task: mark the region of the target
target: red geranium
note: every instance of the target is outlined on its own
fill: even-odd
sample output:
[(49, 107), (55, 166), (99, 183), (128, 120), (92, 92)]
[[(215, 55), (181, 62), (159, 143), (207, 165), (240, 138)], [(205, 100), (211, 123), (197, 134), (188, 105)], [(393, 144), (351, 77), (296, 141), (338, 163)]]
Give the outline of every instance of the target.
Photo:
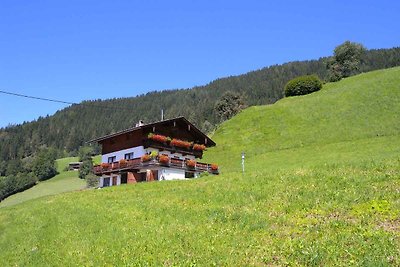
[(149, 156), (151, 155), (145, 154), (141, 157), (141, 161), (144, 162), (150, 161), (151, 157)]
[(167, 137), (163, 135), (155, 134), (150, 133), (148, 136), (148, 138), (152, 140), (157, 142), (164, 143), (166, 142), (168, 138)]
[(216, 171), (218, 170), (218, 165), (216, 164), (211, 164), (211, 170)]
[(166, 155), (163, 155), (159, 156), (159, 162), (163, 164), (168, 164), (170, 160), (170, 158)]
[(104, 169), (108, 169), (110, 165), (108, 164), (110, 163), (101, 163), (101, 167)]
[(194, 160), (186, 160), (186, 166), (192, 168), (194, 168), (196, 165), (196, 161)]
[(206, 149), (206, 146), (202, 144), (194, 144), (193, 147), (194, 150), (203, 151)]
[(177, 139), (172, 139), (170, 143), (170, 145), (183, 148), (189, 149), (191, 145), (191, 143), (189, 142)]

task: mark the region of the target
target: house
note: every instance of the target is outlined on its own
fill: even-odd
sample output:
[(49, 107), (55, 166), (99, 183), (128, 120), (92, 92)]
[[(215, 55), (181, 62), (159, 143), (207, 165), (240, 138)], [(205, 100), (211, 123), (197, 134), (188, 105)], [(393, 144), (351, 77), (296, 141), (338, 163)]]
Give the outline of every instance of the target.
[(73, 170), (78, 171), (82, 165), (84, 163), (80, 162), (70, 162), (69, 165), (68, 170), (71, 170), (69, 171)]
[(145, 124), (141, 120), (135, 127), (89, 141), (99, 143), (102, 147), (101, 165), (95, 165), (93, 170), (96, 175), (100, 177), (100, 187), (104, 187), (109, 186), (146, 181), (184, 179), (198, 177), (201, 172), (208, 172), (214, 174), (218, 174), (218, 166), (215, 164), (203, 163), (198, 161), (202, 156), (205, 149), (216, 145), (214, 141), (198, 129), (184, 117), (180, 117), (172, 119)]

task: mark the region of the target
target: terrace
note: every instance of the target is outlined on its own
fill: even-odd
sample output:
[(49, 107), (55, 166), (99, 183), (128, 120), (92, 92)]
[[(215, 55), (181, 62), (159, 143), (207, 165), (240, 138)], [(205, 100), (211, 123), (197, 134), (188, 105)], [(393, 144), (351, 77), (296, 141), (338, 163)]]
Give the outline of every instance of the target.
[(116, 173), (126, 171), (150, 168), (158, 166), (168, 167), (178, 169), (184, 169), (188, 171), (207, 172), (214, 174), (219, 174), (219, 167), (214, 164), (203, 163), (192, 160), (184, 160), (166, 157), (158, 157), (146, 159), (141, 158), (137, 158), (129, 160), (122, 160), (119, 162), (109, 163), (111, 164), (104, 163), (94, 166), (93, 169), (94, 174), (98, 175)]

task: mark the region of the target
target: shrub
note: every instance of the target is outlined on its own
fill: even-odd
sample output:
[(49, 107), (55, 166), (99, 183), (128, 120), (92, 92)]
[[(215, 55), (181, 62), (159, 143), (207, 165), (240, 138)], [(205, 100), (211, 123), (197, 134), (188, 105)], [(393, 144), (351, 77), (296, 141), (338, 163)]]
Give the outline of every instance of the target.
[(39, 180), (46, 180), (55, 176), (57, 173), (55, 158), (55, 156), (52, 150), (48, 149), (42, 149), (37, 155), (32, 163), (32, 169), (33, 173), (37, 176)]
[(93, 163), (91, 158), (84, 160), (82, 164), (79, 169), (79, 178), (84, 179), (88, 174), (92, 172), (93, 168)]
[(206, 146), (202, 144), (194, 144), (193, 147), (194, 150), (203, 151), (206, 149)]
[(158, 156), (158, 152), (154, 150), (152, 152), (151, 150), (150, 156), (152, 159), (156, 158)]
[(301, 76), (293, 79), (289, 81), (286, 85), (284, 90), (285, 92), (285, 96), (290, 96), (305, 95), (313, 92), (318, 91), (322, 88), (322, 83), (320, 79), (315, 75), (308, 75), (304, 76)]
[(215, 104), (214, 106), (214, 110), (218, 117), (223, 121), (230, 119), (232, 117), (238, 113), (247, 106), (245, 105), (244, 101), (243, 96), (235, 92), (227, 91), (221, 97)]
[(86, 179), (86, 183), (88, 188), (94, 187), (98, 187), (99, 185), (99, 178), (95, 175), (91, 173), (87, 175), (85, 179)]

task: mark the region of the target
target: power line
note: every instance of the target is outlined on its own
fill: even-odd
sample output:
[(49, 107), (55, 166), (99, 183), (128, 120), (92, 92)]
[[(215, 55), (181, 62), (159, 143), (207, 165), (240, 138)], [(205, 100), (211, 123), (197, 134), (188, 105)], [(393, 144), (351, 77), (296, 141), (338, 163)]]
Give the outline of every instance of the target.
[(70, 102), (59, 100), (51, 99), (40, 97), (26, 95), (10, 92), (5, 91), (1, 90), (0, 89), (0, 93), (16, 96), (21, 97), (34, 99), (46, 101), (61, 103), (68, 104), (78, 104), (76, 103)]
[[(0, 93), (6, 94), (14, 96), (32, 99), (44, 101), (53, 102), (71, 105), (84, 105), (83, 103), (69, 102), (68, 101), (52, 99), (34, 96), (27, 95), (11, 92), (0, 90)], [(103, 105), (99, 105), (92, 103), (87, 102), (88, 105), (86, 106), (99, 107), (97, 108), (114, 109), (127, 110), (132, 111), (132, 109), (120, 107), (114, 107)]]

